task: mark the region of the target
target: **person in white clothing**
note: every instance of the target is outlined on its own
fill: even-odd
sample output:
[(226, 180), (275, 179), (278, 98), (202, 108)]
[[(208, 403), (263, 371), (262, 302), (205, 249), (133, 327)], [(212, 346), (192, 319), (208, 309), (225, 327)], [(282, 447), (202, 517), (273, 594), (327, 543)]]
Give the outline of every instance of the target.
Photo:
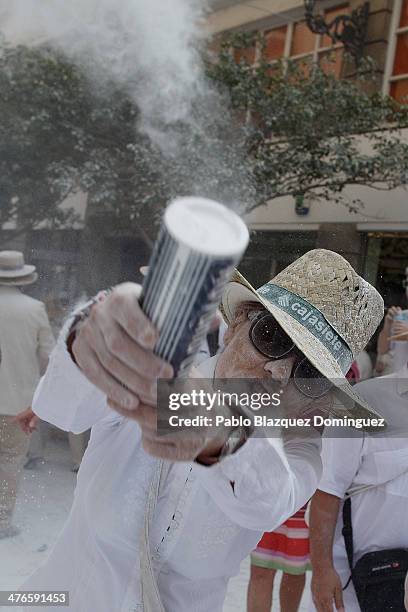
[[(221, 612), (229, 578), (238, 572), (240, 563), (255, 546), (262, 532), (274, 529), (306, 503), (316, 488), (321, 473), (320, 436), (303, 437), (291, 432), (279, 438), (248, 438), (243, 430), (238, 444), (227, 429), (222, 438), (209, 440), (201, 431), (187, 439), (176, 435), (163, 440), (156, 430), (156, 377), (172, 377), (172, 368), (152, 353), (158, 335), (137, 304), (141, 288), (129, 283), (116, 287), (111, 293), (76, 317), (66, 333), (61, 336), (45, 376), (37, 390), (33, 408), (43, 418), (69, 431), (80, 432), (92, 427), (91, 438), (80, 468), (74, 502), (67, 524), (45, 564), (21, 588), (25, 590), (67, 590), (70, 594), (70, 612), (128, 612), (138, 610), (146, 612)], [(336, 253), (315, 249), (298, 260), (257, 291), (238, 273), (226, 287), (222, 305), (229, 326), (225, 335), (223, 352), (200, 365), (200, 376), (226, 378), (268, 378), (276, 380), (294, 401), (298, 398), (323, 409), (334, 393), (326, 377), (337, 378), (341, 388), (355, 400), (341, 407), (342, 414), (372, 416), (369, 407), (353, 393), (344, 376), (356, 354), (362, 349), (382, 318), (383, 302), (377, 291), (357, 275), (349, 263)]]
[[(355, 391), (387, 418), (388, 428), (386, 433), (369, 435), (346, 428), (340, 437), (338, 433), (326, 429), (322, 441), (323, 474), (316, 493), (312, 499), (310, 513), (310, 537), (313, 574), (312, 589), (314, 604), (310, 609), (319, 612), (342, 611), (359, 612), (360, 608), (350, 576), (350, 571), (342, 529), (343, 525), (342, 508), (346, 492), (355, 491), (351, 498), (351, 507), (353, 532), (354, 564), (366, 553), (387, 549), (408, 548), (408, 448), (406, 442), (408, 430), (408, 369), (406, 364), (399, 372), (383, 377), (367, 380), (355, 386)], [(382, 593), (378, 586), (378, 597)]]
[(358, 368), (359, 376), (359, 383), (370, 378), (373, 376), (373, 368), (371, 360), (369, 355), (365, 349), (356, 357), (356, 363)]
[[(0, 539), (17, 535), (20, 531), (12, 523), (12, 517), (15, 504), (19, 477), (29, 443), (29, 438), (21, 429), (15, 417), (31, 406), (32, 398), (41, 373), (44, 373), (50, 352), (54, 346), (54, 340), (44, 304), (21, 293), (20, 287), (27, 286), (36, 281), (37, 277), (34, 266), (24, 264), (23, 254), (16, 251), (0, 251), (0, 486)], [(26, 432), (32, 431), (32, 417), (26, 421)]]
[[(375, 375), (382, 376), (387, 375), (393, 372), (397, 372), (408, 362), (408, 310), (397, 306), (392, 306), (387, 311), (382, 329), (378, 337), (377, 346), (377, 358), (375, 366)], [(404, 291), (408, 300), (408, 267), (405, 271), (406, 277), (403, 282)]]

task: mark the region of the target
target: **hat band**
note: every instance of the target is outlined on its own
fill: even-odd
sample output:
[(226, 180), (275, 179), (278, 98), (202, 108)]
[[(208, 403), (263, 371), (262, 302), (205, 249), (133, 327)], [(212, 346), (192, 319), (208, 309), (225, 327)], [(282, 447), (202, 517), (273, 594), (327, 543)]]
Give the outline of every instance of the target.
[(2, 271), (6, 271), (8, 272), (13, 271), (17, 271), (16, 272), (24, 269), (24, 263), (20, 264), (8, 264), (4, 262), (0, 264), (0, 274), (1, 272)]
[(326, 347), (339, 365), (342, 371), (346, 374), (349, 369), (353, 360), (353, 354), (345, 340), (340, 336), (317, 308), (299, 296), (277, 285), (271, 283), (267, 283), (257, 290), (257, 291), (263, 298), (289, 315), (300, 323)]

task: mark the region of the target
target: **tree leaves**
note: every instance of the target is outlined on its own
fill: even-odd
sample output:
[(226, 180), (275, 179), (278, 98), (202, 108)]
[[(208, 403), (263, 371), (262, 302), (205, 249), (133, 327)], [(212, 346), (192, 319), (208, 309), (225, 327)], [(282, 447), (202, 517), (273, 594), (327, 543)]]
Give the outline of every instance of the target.
[[(260, 35), (233, 35), (225, 38), (217, 61), (208, 64), (210, 76), (228, 90), (234, 108), (250, 119), (246, 126), (251, 133), (248, 139), (249, 149), (254, 162), (253, 170), (258, 194), (257, 203), (301, 192), (347, 204), (353, 211), (358, 203), (354, 200), (348, 202), (344, 195), (345, 186), (354, 184), (390, 189), (407, 183), (408, 159), (408, 144), (402, 140), (399, 130), (408, 126), (408, 107), (399, 105), (389, 97), (369, 92), (369, 86), (376, 78), (375, 67), (370, 59), (362, 63), (356, 80), (338, 79), (330, 69), (315, 64), (311, 61), (279, 61), (272, 64), (265, 58), (265, 39)], [(258, 60), (251, 65), (242, 53), (240, 62), (236, 62), (236, 49), (241, 46), (250, 47), (257, 43), (259, 49)]]
[[(369, 93), (376, 73), (371, 61), (363, 62), (357, 80), (339, 79), (325, 66), (289, 61), (270, 63), (265, 56), (265, 41), (260, 34), (242, 33), (224, 40), (218, 55), (207, 59), (208, 87), (196, 101), (189, 123), (174, 123), (166, 133), (167, 154), (151, 146), (147, 138), (137, 131), (138, 109), (125, 92), (105, 81), (101, 87), (89, 82), (83, 71), (54, 50), (43, 47), (9, 47), (0, 42), (0, 227), (17, 216), (20, 229), (38, 227), (46, 221), (51, 227), (65, 227), (75, 221), (73, 211), (60, 206), (67, 196), (79, 190), (88, 192), (88, 223), (95, 216), (107, 214), (116, 231), (154, 236), (161, 211), (168, 200), (177, 195), (195, 194), (216, 198), (247, 211), (274, 198), (301, 193), (339, 202), (355, 210), (359, 202), (345, 198), (345, 186), (354, 184), (389, 190), (408, 182), (408, 146), (401, 137), (400, 129), (408, 125), (408, 108), (378, 93)], [(257, 63), (251, 63), (253, 55), (239, 52), (257, 44)]]

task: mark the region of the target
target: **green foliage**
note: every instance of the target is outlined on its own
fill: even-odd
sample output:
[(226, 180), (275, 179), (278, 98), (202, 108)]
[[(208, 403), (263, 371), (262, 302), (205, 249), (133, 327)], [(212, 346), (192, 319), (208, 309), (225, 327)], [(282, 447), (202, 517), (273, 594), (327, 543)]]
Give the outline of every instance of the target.
[(159, 126), (166, 141), (167, 154), (153, 147), (148, 138), (136, 130), (139, 114), (133, 101), (113, 83), (98, 84), (88, 79), (84, 71), (53, 50), (45, 48), (10, 47), (2, 46), (0, 54), (0, 228), (17, 214), (21, 231), (38, 227), (46, 220), (50, 227), (65, 227), (74, 221), (74, 214), (59, 206), (68, 195), (80, 190), (88, 193), (88, 224), (94, 222), (116, 232), (140, 232), (147, 241), (155, 235), (157, 222), (164, 205), (175, 195), (196, 194), (224, 199), (228, 202), (249, 201), (253, 196), (251, 185), (246, 179), (241, 148), (244, 132), (226, 121), (222, 99), (209, 88), (195, 104), (188, 124)]
[(76, 220), (72, 210), (63, 210), (58, 206), (67, 196), (81, 189), (88, 192), (91, 212), (98, 211), (99, 204), (116, 219), (121, 220), (122, 207), (126, 207), (125, 224), (137, 217), (142, 207), (151, 204), (153, 194), (150, 185), (156, 181), (151, 164), (147, 164), (142, 137), (135, 144), (135, 124), (137, 112), (125, 95), (113, 87), (98, 92), (79, 69), (54, 52), (45, 49), (20, 46), (15, 48), (3, 46), (0, 58), (0, 227), (17, 213), (21, 229), (34, 228), (46, 221), (50, 227), (66, 227)]
[[(67, 227), (76, 220), (73, 211), (59, 207), (67, 195), (83, 190), (89, 194), (88, 223), (97, 216), (108, 221), (113, 231), (141, 232), (147, 239), (156, 233), (155, 223), (165, 203), (174, 196), (194, 193), (231, 202), (241, 202), (246, 210), (283, 195), (310, 194), (344, 202), (344, 187), (351, 183), (387, 189), (408, 183), (408, 146), (402, 142), (398, 130), (407, 125), (407, 109), (380, 95), (365, 93), (360, 82), (370, 85), (372, 71), (368, 70), (357, 82), (336, 79), (333, 74), (316, 66), (282, 62), (271, 67), (264, 57), (265, 41), (258, 35), (259, 61), (253, 66), (243, 59), (237, 63), (231, 50), (247, 49), (254, 44), (254, 35), (243, 33), (226, 40), (217, 59), (207, 63), (210, 86), (196, 102), (188, 125), (173, 125), (164, 132), (170, 146), (165, 156), (136, 130), (139, 114), (134, 102), (111, 82), (99, 87), (87, 78), (83, 70), (53, 50), (45, 48), (10, 47), (0, 43), (0, 227), (17, 216), (21, 231), (40, 227), (46, 220), (48, 227)], [(351, 208), (359, 205), (355, 202), (346, 202)], [(363, 133), (365, 146), (360, 148)]]
[[(375, 82), (375, 67), (370, 60), (364, 61), (354, 79), (338, 79), (334, 73), (334, 64), (329, 62), (321, 66), (311, 62), (282, 61), (272, 64), (265, 58), (266, 42), (261, 34), (238, 33), (224, 39), (218, 60), (209, 64), (209, 73), (213, 79), (228, 90), (233, 107), (245, 117), (248, 131), (248, 146), (253, 164), (253, 171), (257, 187), (258, 201), (264, 201), (287, 195), (295, 196), (300, 193), (338, 201), (353, 209), (361, 204), (358, 200), (348, 201), (344, 195), (345, 185), (364, 185), (380, 189), (390, 189), (408, 183), (408, 142), (404, 143), (399, 130), (408, 126), (408, 106), (399, 105), (389, 97), (370, 92)], [(259, 49), (256, 64), (251, 64), (246, 59), (245, 51), (256, 45)], [(235, 53), (240, 50), (241, 59), (237, 63)]]

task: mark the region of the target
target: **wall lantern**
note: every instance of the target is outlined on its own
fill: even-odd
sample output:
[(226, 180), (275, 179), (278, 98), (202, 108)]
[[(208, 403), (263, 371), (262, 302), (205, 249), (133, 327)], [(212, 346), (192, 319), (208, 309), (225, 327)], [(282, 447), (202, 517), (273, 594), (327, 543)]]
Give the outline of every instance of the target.
[(305, 194), (301, 193), (303, 194), (297, 194), (294, 196), (295, 204), (295, 211), (296, 215), (300, 216), (304, 216), (308, 215), (310, 208), (310, 202), (305, 200)]
[(367, 29), (370, 10), (370, 6), (369, 2), (365, 2), (359, 7), (351, 12), (351, 14), (337, 15), (332, 21), (326, 22), (324, 16), (320, 15), (314, 15), (316, 0), (304, 0), (306, 22), (312, 33), (329, 36), (333, 44), (340, 43), (344, 45), (346, 51), (355, 58), (354, 59), (357, 66), (363, 57), (364, 45), (366, 41)]

